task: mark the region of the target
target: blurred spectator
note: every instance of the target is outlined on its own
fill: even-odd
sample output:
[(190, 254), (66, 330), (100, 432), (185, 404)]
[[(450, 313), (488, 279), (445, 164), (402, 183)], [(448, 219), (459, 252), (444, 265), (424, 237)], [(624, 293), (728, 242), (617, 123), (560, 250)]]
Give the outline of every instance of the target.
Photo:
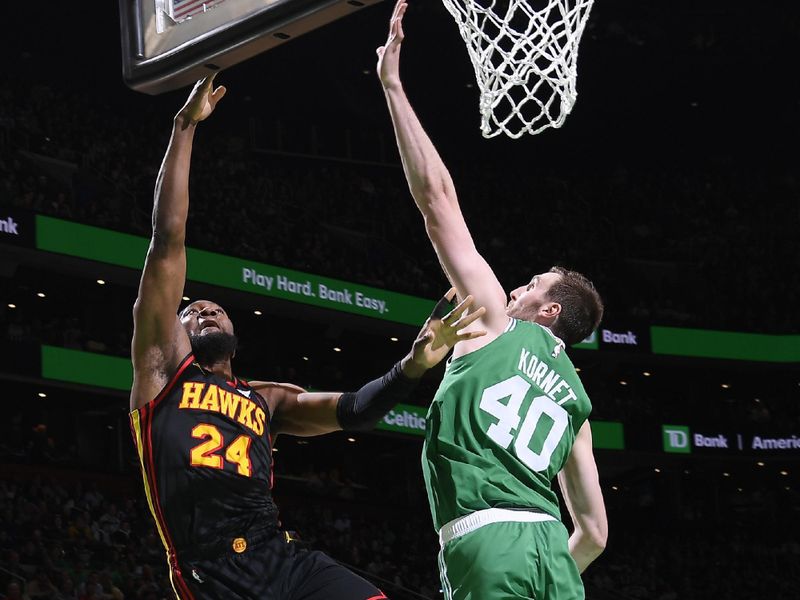
[(5, 594), (1, 596), (2, 600), (31, 600), (30, 597), (22, 592), (22, 588), (18, 582), (12, 581), (7, 585)]
[(48, 574), (45, 570), (41, 569), (37, 571), (34, 579), (28, 582), (27, 592), (32, 600), (57, 600), (58, 591), (51, 581)]

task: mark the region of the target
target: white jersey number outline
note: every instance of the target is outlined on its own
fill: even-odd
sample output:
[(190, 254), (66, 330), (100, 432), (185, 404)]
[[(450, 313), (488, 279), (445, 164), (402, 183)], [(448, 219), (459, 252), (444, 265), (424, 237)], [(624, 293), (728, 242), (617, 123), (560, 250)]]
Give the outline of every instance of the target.
[[(553, 453), (560, 442), (569, 424), (569, 416), (566, 410), (544, 394), (533, 398), (523, 420), (519, 413), (524, 399), (531, 387), (530, 383), (517, 374), (485, 389), (479, 404), (480, 409), (497, 418), (498, 422), (489, 426), (487, 434), (492, 440), (506, 450), (513, 441), (516, 456), (533, 471), (540, 472), (547, 470)], [(543, 414), (547, 415), (553, 420), (553, 424), (544, 441), (541, 452), (537, 453), (530, 449), (529, 444)], [(509, 402), (505, 404), (500, 401), (507, 398)], [(515, 437), (511, 432), (518, 429)]]

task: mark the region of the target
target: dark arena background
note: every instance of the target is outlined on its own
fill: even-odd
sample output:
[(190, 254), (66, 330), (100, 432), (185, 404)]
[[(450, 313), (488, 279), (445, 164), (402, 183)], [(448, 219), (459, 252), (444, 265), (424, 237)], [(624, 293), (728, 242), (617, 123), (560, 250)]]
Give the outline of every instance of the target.
[[(595, 448), (609, 519), (609, 546), (583, 577), (591, 600), (800, 599), (800, 155), (800, 85), (796, 64), (800, 6), (792, 2), (597, 0), (581, 45), (577, 105), (563, 128), (519, 140), (481, 139), (473, 72), (454, 24), (440, 2), (412, 0), (405, 24), (403, 74), (408, 95), (451, 171), (477, 244), (508, 290), (557, 263), (589, 273), (606, 300), (607, 314), (594, 338), (570, 350), (592, 401)], [(187, 90), (152, 97), (129, 90), (122, 82), (117, 4), (17, 3), (4, 7), (4, 60), (0, 86), (0, 598), (152, 600), (171, 597), (164, 554), (145, 501), (127, 419), (133, 301), (150, 230), (154, 181), (175, 115)], [(428, 308), (447, 287), (407, 189), (375, 68), (375, 47), (384, 42), (391, 5), (385, 2), (275, 48), (218, 75), (229, 94), (197, 132), (192, 170), (187, 298), (211, 297), (228, 308), (240, 337), (239, 374), (322, 389), (347, 390), (379, 374), (407, 351)], [(436, 568), (437, 538), (432, 527), (420, 470), (423, 418), (443, 370), (428, 373), (410, 405), (398, 407), (375, 432), (308, 439), (281, 437), (276, 442), (274, 491), (285, 527), (376, 583), (394, 600), (442, 599)], [(349, 291), (334, 301), (306, 304), (304, 285)], [(371, 309), (354, 306), (357, 292), (376, 301)], [(283, 284), (279, 295), (264, 289), (265, 276)]]

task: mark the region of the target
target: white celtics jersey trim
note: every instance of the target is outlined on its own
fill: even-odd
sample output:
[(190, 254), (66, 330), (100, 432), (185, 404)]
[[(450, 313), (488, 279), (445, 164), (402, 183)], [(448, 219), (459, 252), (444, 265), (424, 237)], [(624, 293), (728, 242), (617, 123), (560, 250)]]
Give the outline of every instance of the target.
[(514, 318), (509, 318), (509, 320), (504, 330), (504, 334), (505, 333), (515, 330), (518, 320)]
[[(538, 323), (531, 321), (531, 323), (538, 326), (548, 333), (556, 344), (552, 350), (551, 355), (553, 358), (557, 358), (566, 346), (563, 340), (562, 340), (553, 333), (551, 329)], [(503, 333), (508, 333), (515, 330), (519, 321), (518, 319), (509, 317), (509, 321), (504, 329)]]
[(564, 341), (554, 334), (551, 329), (538, 323), (533, 322), (540, 327), (549, 334), (552, 339), (557, 343), (553, 350), (551, 354), (552, 358), (558, 358), (559, 354), (565, 349), (565, 345)]

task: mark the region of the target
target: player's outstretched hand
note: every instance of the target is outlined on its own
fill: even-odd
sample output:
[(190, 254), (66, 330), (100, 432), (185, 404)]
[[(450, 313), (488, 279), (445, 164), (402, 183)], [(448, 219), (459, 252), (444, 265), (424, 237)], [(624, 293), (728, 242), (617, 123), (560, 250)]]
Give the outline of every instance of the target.
[[(412, 347), (408, 368), (403, 368), (408, 376), (421, 376), (422, 372), (433, 367), (446, 357), (449, 352), (457, 342), (474, 339), (486, 335), (486, 330), (470, 331), (462, 331), (484, 315), (485, 308), (481, 307), (467, 314), (467, 310), (472, 306), (474, 299), (471, 295), (467, 297), (451, 310), (446, 312), (456, 294), (455, 288), (451, 288), (436, 305), (432, 314), (426, 321)], [(408, 372), (416, 368), (416, 372)]]
[(225, 94), (227, 90), (224, 86), (220, 86), (214, 89), (213, 84), (216, 73), (200, 80), (196, 83), (189, 96), (185, 104), (176, 117), (183, 131), (190, 126), (206, 119), (214, 110), (218, 102)]
[(399, 0), (395, 6), (390, 23), (389, 33), (385, 44), (376, 50), (378, 57), (377, 72), (384, 89), (389, 89), (400, 86), (399, 63), (401, 44), (404, 38), (402, 20), (408, 6), (406, 0)]

